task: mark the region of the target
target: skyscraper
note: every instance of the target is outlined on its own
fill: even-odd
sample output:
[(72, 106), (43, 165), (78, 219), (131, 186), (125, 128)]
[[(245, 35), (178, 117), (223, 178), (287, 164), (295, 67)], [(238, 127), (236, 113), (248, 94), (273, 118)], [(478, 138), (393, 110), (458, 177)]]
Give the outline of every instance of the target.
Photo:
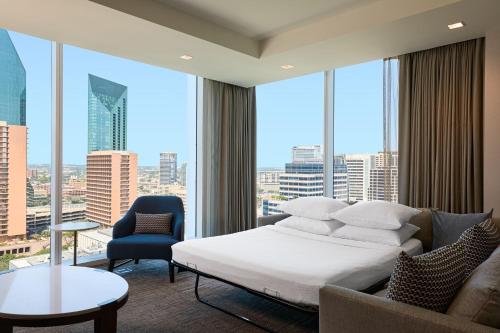
[(123, 85), (89, 74), (88, 77), (88, 152), (112, 150), (123, 151), (127, 150), (127, 87)]
[(349, 201), (368, 201), (368, 190), (370, 183), (370, 170), (374, 167), (375, 161), (375, 155), (371, 154), (351, 154), (346, 156), (346, 161), (348, 177)]
[(129, 152), (117, 151), (96, 151), (87, 155), (87, 178), (86, 201), (86, 219), (96, 222), (106, 226), (111, 226), (120, 219), (119, 218), (125, 214), (137, 196), (137, 154)]
[(13, 125), (9, 125), (4, 121), (0, 121), (0, 156), (2, 156), (2, 160), (0, 164), (0, 241), (7, 239), (18, 237), (23, 237), (26, 233), (26, 209), (27, 185), (26, 181), (27, 177), (27, 131), (25, 126)]
[(375, 163), (375, 167), (370, 170), (370, 185), (368, 191), (368, 200), (381, 200), (393, 202), (398, 202), (398, 152), (379, 152), (376, 156)]
[(161, 152), (160, 155), (160, 184), (163, 185), (169, 184), (173, 184), (177, 182), (177, 153), (173, 152)]
[(3, 29), (0, 29), (0, 106), (0, 121), (4, 121), (9, 125), (17, 125), (26, 126), (26, 71), (7, 31)]

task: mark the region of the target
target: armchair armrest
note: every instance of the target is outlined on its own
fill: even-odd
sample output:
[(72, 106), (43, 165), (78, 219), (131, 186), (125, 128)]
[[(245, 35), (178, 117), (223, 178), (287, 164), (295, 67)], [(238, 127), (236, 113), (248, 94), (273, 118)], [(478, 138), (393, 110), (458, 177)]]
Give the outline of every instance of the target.
[(134, 232), (134, 226), (130, 218), (129, 213), (125, 215), (118, 221), (113, 225), (113, 229), (112, 236), (113, 239), (120, 238), (130, 235)]
[(449, 333), (464, 333), (468, 332), (487, 333), (499, 333), (500, 330), (465, 320), (461, 320), (450, 316), (407, 304), (335, 286), (328, 285), (320, 289), (320, 332), (334, 332), (355, 333), (359, 332), (382, 333), (400, 332), (413, 333), (428, 333), (432, 332)]
[(269, 225), (273, 224), (290, 216), (292, 216), (288, 214), (275, 214), (277, 215), (264, 216), (258, 217), (258, 227)]

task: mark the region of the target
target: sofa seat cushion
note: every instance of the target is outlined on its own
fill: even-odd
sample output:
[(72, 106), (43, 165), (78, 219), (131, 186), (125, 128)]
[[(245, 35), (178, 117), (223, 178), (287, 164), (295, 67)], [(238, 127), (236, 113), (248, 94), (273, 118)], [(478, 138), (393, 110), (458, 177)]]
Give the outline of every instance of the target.
[(448, 309), (447, 314), (454, 317), (466, 319), (478, 323), (500, 329), (500, 247), (497, 247), (490, 257), (477, 268), (465, 282)]
[(111, 240), (108, 244), (107, 249), (107, 255), (109, 259), (160, 259), (171, 260), (172, 254), (171, 246), (177, 242), (172, 236), (161, 234), (132, 234), (132, 235)]

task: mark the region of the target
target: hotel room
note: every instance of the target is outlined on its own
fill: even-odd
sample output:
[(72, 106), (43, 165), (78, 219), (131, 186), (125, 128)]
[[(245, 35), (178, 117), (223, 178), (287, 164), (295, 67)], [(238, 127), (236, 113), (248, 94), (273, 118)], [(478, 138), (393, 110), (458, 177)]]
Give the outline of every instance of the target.
[(500, 332), (500, 20), (499, 0), (0, 0), (0, 333), (61, 332), (315, 332), (428, 333)]

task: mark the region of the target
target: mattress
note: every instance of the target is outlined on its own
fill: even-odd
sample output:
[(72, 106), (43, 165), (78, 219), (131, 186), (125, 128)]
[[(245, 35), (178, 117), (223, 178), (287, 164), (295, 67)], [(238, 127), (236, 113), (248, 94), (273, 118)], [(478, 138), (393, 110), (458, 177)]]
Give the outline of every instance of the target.
[(363, 290), (390, 276), (397, 256), (403, 250), (413, 256), (422, 252), (422, 246), (419, 240), (412, 238), (399, 247), (367, 242), (356, 241), (312, 234), (284, 227), (269, 225), (246, 231), (228, 235), (182, 241), (172, 246), (173, 261), (199, 271), (290, 302), (310, 306), (317, 306), (319, 302), (319, 289), (326, 284), (332, 284), (356, 290)]

